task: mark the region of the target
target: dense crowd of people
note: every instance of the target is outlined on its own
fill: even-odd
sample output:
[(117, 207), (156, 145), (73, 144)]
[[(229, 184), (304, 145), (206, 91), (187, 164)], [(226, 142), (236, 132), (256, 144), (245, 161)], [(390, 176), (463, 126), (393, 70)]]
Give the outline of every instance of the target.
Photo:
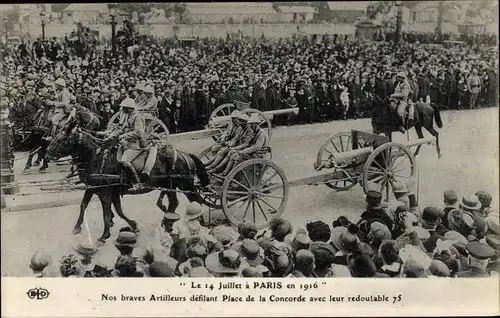
[(236, 229), (223, 220), (210, 227), (204, 225), (204, 210), (196, 201), (189, 204), (182, 216), (172, 213), (166, 213), (156, 229), (154, 236), (150, 241), (139, 243), (137, 235), (129, 228), (122, 228), (114, 241), (114, 253), (103, 253), (94, 245), (87, 242), (75, 244), (74, 251), (58, 260), (52, 260), (49, 255), (40, 250), (33, 255), (30, 266), (35, 277), (267, 277), (374, 277), (385, 278), (404, 277), (413, 278), (436, 277), (486, 277), (499, 275), (499, 211), (492, 209), (492, 197), (487, 191), (479, 191), (473, 195), (460, 197), (454, 190), (448, 190), (443, 193), (443, 202), (438, 206), (428, 206), (420, 210), (413, 202), (411, 191), (403, 183), (393, 188), (395, 199), (387, 203), (381, 201), (383, 195), (378, 191), (368, 191), (366, 197), (366, 209), (357, 223), (341, 215), (330, 224), (315, 220), (295, 229), (289, 220), (281, 218), (271, 220), (267, 229), (259, 231), (253, 222), (243, 222)]
[(34, 93), (44, 100), (54, 95), (53, 83), (58, 78), (64, 79), (71, 94), (75, 96), (74, 102), (89, 108), (98, 115), (103, 129), (112, 114), (118, 111), (120, 102), (146, 87), (153, 90), (153, 96), (157, 101), (157, 116), (165, 122), (171, 133), (201, 129), (207, 124), (210, 114), (217, 106), (238, 101), (250, 103), (251, 107), (263, 110), (299, 107), (299, 115), (294, 117), (276, 116), (275, 124), (308, 123), (370, 116), (375, 98), (386, 98), (393, 92), (396, 73), (404, 71), (412, 88), (412, 99), (436, 103), (442, 109), (470, 109), (498, 105), (498, 59), (497, 52), (484, 46), (467, 46), (454, 49), (441, 46), (432, 46), (404, 41), (396, 45), (392, 42), (375, 42), (359, 41), (342, 36), (296, 36), (280, 39), (254, 38), (232, 39), (200, 38), (185, 46), (173, 41), (127, 41), (126, 27), (115, 56), (109, 45), (87, 40), (78, 33), (76, 38), (37, 40), (33, 44), (23, 43), (17, 48), (2, 48), (5, 58), (2, 62), (3, 75), (1, 81), (2, 105), (13, 106)]

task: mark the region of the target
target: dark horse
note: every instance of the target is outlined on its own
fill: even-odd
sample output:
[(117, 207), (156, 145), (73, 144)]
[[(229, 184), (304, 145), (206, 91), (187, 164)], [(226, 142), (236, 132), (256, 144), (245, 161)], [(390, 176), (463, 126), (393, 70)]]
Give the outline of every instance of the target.
[(198, 177), (202, 188), (210, 184), (209, 179), (203, 163), (195, 156), (191, 154), (186, 154), (171, 147), (160, 147), (150, 178), (146, 182), (147, 186), (145, 190), (140, 193), (128, 193), (127, 189), (131, 187), (126, 178), (122, 178), (122, 170), (116, 159), (117, 145), (106, 145), (99, 139), (81, 129), (75, 121), (70, 121), (63, 127), (47, 149), (47, 157), (54, 158), (71, 155), (78, 168), (79, 180), (87, 185), (80, 207), (80, 213), (76, 224), (73, 233), (78, 234), (81, 230), (81, 225), (83, 221), (85, 210), (94, 194), (99, 197), (103, 210), (104, 230), (97, 242), (102, 245), (110, 236), (110, 228), (113, 224), (112, 220), (114, 216), (110, 206), (114, 206), (117, 214), (130, 225), (133, 230), (138, 231), (136, 222), (126, 217), (121, 206), (121, 194), (140, 194), (150, 192), (156, 188), (171, 189), (175, 191), (166, 191), (169, 202), (168, 212), (174, 212), (179, 204), (175, 190), (178, 189), (184, 192), (189, 201), (202, 202), (195, 183), (195, 177)]
[[(437, 105), (432, 103), (428, 104), (422, 102), (418, 102), (414, 104), (415, 111), (413, 120), (409, 122), (406, 128), (408, 130), (414, 126), (419, 139), (424, 138), (422, 128), (425, 128), (430, 134), (436, 138), (436, 150), (439, 158), (441, 155), (441, 150), (439, 144), (439, 133), (434, 128), (434, 119), (439, 129), (443, 127), (439, 109)], [(378, 134), (382, 133), (392, 140), (392, 132), (398, 131), (398, 116), (394, 110), (392, 110), (387, 98), (382, 99), (375, 95), (374, 98), (372, 120), (373, 133)], [(421, 145), (418, 145), (414, 155), (417, 156), (420, 150)]]
[(21, 143), (25, 143), (29, 145), (31, 149), (25, 167), (25, 171), (31, 168), (32, 164), (32, 160), (35, 153), (38, 155), (34, 165), (37, 166), (43, 161), (40, 171), (44, 171), (48, 167), (46, 159), (44, 160), (45, 154), (45, 150), (49, 143), (45, 137), (47, 136), (50, 129), (50, 123), (48, 117), (49, 108), (45, 107), (43, 102), (36, 94), (32, 94), (21, 102), (14, 105), (9, 112), (9, 119), (14, 125), (14, 130), (18, 132), (27, 132), (28, 134)]
[[(50, 142), (49, 134), (51, 125), (50, 116), (50, 109), (37, 94), (31, 94), (25, 101), (13, 108), (14, 112), (8, 113), (17, 129), (28, 130), (29, 134), (27, 140), (34, 150), (30, 152), (24, 170), (29, 170), (32, 166), (32, 159), (35, 153), (39, 154), (35, 162), (35, 166), (39, 165), (40, 161), (43, 161), (42, 165), (39, 170), (44, 172), (48, 167), (47, 159), (45, 161), (46, 149)], [(86, 108), (80, 105), (72, 105), (73, 111), (68, 116), (74, 116), (75, 120), (84, 128), (93, 131), (98, 129), (100, 123), (98, 117)]]

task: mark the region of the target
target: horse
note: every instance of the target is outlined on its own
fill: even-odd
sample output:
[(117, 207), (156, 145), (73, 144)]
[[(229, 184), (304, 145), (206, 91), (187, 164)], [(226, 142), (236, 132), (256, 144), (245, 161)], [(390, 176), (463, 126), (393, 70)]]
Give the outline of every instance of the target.
[[(439, 143), (439, 134), (434, 128), (434, 120), (438, 128), (442, 128), (443, 124), (441, 118), (439, 107), (433, 103), (428, 104), (421, 102), (416, 102), (414, 105), (414, 119), (407, 122), (406, 129), (408, 130), (414, 127), (418, 137), (420, 139), (424, 138), (422, 128), (425, 128), (430, 134), (436, 138), (435, 146), (439, 159), (441, 156), (441, 149)], [(372, 118), (371, 122), (374, 134), (383, 134), (388, 137), (392, 142), (392, 132), (398, 131), (399, 121), (395, 110), (392, 110), (389, 104), (388, 98), (382, 98), (374, 94), (374, 98), (372, 112)], [(414, 155), (417, 156), (422, 145), (418, 145)]]
[[(25, 171), (29, 170), (32, 166), (32, 159), (35, 153), (39, 154), (35, 162), (35, 166), (39, 165), (40, 161), (44, 161), (39, 171), (45, 171), (48, 167), (48, 162), (45, 160), (46, 150), (50, 142), (50, 136), (49, 138), (51, 124), (50, 115), (50, 108), (46, 106), (38, 95), (33, 94), (26, 99), (24, 103), (20, 104), (14, 112), (13, 117), (14, 122), (19, 123), (21, 127), (27, 128), (30, 132), (28, 137), (30, 144), (38, 150), (30, 152), (24, 170)], [(67, 121), (69, 117), (74, 116), (77, 122), (87, 130), (96, 131), (99, 127), (100, 123), (98, 117), (86, 108), (80, 105), (72, 105), (72, 112), (62, 122)]]
[(49, 109), (45, 107), (43, 101), (35, 94), (31, 94), (28, 98), (19, 103), (15, 104), (9, 111), (9, 121), (13, 122), (15, 131), (27, 131), (28, 135), (21, 143), (27, 143), (31, 149), (24, 169), (25, 171), (30, 169), (32, 165), (32, 160), (35, 153), (38, 155), (34, 165), (38, 166), (42, 160), (43, 163), (39, 170), (44, 171), (48, 166), (46, 160), (44, 160), (45, 154), (45, 150), (49, 143), (45, 138), (48, 134), (50, 129), (50, 123), (48, 120), (48, 115)]
[(85, 211), (92, 197), (96, 195), (100, 200), (103, 212), (104, 230), (97, 242), (98, 245), (103, 245), (110, 236), (110, 227), (114, 225), (112, 220), (114, 216), (111, 206), (115, 208), (117, 214), (130, 225), (133, 231), (138, 231), (137, 222), (128, 218), (124, 213), (121, 204), (121, 196), (125, 194), (133, 195), (147, 193), (159, 188), (173, 190), (169, 191), (163, 190), (162, 194), (166, 193), (169, 200), (169, 206), (164, 212), (174, 213), (179, 204), (177, 197), (176, 189), (182, 190), (190, 202), (202, 202), (195, 181), (195, 176), (199, 179), (201, 186), (206, 187), (211, 183), (202, 161), (194, 155), (182, 152), (170, 146), (164, 146), (160, 147), (151, 175), (145, 182), (146, 186), (143, 191), (136, 193), (131, 193), (126, 190), (130, 187), (130, 182), (123, 182), (122, 169), (116, 158), (117, 145), (108, 145), (88, 132), (79, 127), (76, 121), (72, 120), (63, 127), (47, 148), (47, 158), (55, 158), (70, 155), (77, 166), (79, 179), (88, 186), (84, 193), (77, 222), (73, 230), (74, 235), (80, 233)]

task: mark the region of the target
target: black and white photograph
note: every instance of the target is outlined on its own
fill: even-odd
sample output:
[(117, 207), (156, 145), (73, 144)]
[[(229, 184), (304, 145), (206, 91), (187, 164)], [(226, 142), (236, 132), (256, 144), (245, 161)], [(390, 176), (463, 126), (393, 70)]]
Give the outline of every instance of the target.
[[(428, 278), (432, 284), (456, 284), (466, 278), (483, 278), (498, 289), (500, 276), (498, 63), (499, 21), (498, 1), (489, 0), (457, 1), (229, 2), (52, 3), (0, 4), (1, 274), (3, 279), (36, 278), (18, 297), (2, 287), (2, 291), (37, 306), (63, 294), (45, 283), (55, 279), (90, 278), (108, 278), (89, 297), (97, 308), (102, 303), (163, 302), (164, 309), (173, 302), (191, 306), (231, 303), (282, 306), (292, 304), (312, 308), (302, 315), (314, 314), (314, 302), (323, 302), (321, 306), (354, 306), (355, 301), (376, 306), (412, 306), (413, 293), (379, 289), (379, 295), (363, 293), (363, 285), (348, 295), (334, 285), (335, 278), (374, 278), (379, 286), (395, 284), (428, 284), (410, 278)], [(148, 278), (167, 286), (154, 278), (178, 279), (165, 296), (138, 288)], [(113, 295), (104, 288), (132, 276), (138, 287)], [(467, 301), (465, 289), (447, 287), (454, 293), (463, 292), (462, 301)], [(492, 313), (500, 313), (499, 303), (492, 303)], [(418, 296), (435, 300), (419, 288)], [(448, 308), (465, 304), (448, 300)], [(440, 289), (428, 286), (431, 295)], [(74, 280), (82, 285), (92, 280)]]

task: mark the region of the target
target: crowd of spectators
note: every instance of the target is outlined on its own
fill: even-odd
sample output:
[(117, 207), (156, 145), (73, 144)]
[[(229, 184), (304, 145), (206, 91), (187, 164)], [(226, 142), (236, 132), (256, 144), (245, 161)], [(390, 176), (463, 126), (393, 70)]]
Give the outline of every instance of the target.
[[(129, 96), (139, 82), (153, 87), (155, 96), (158, 100), (158, 116), (168, 127), (171, 133), (201, 129), (205, 126), (212, 111), (219, 105), (236, 101), (249, 102), (251, 107), (264, 110), (298, 107), (300, 113), (295, 117), (275, 117), (275, 124), (308, 123), (370, 116), (375, 95), (385, 97), (393, 93), (395, 73), (405, 71), (413, 91), (412, 99), (436, 102), (442, 109), (470, 109), (498, 105), (498, 59), (497, 52), (484, 46), (466, 46), (454, 49), (436, 45), (432, 46), (404, 41), (396, 45), (390, 41), (374, 42), (360, 41), (342, 36), (296, 36), (278, 39), (257, 38), (225, 39), (203, 38), (192, 41), (188, 44), (178, 41), (129, 41), (121, 39), (115, 56), (108, 44), (85, 40), (78, 32), (76, 38), (38, 40), (31, 44), (24, 42), (18, 47), (3, 47), (1, 88), (2, 105), (14, 105), (30, 94), (53, 98), (53, 82), (60, 77), (66, 81), (68, 89), (76, 98), (76, 102), (89, 108), (100, 116), (103, 128), (112, 114), (118, 111), (120, 101)], [(345, 117), (343, 110), (349, 108)]]
[(259, 231), (254, 223), (244, 222), (236, 229), (222, 220), (211, 220), (217, 224), (212, 227), (204, 226), (204, 211), (198, 203), (190, 203), (182, 217), (172, 213), (165, 214), (150, 241), (139, 242), (137, 235), (128, 228), (122, 228), (113, 243), (112, 252), (102, 253), (101, 249), (88, 242), (75, 244), (74, 251), (54, 262), (49, 255), (40, 250), (33, 255), (30, 266), (35, 277), (267, 277), (375, 277), (384, 278), (405, 277), (414, 278), (437, 277), (480, 277), (499, 276), (499, 214), (491, 207), (492, 196), (485, 191), (480, 191), (471, 196), (459, 197), (455, 191), (450, 190), (443, 192), (443, 202), (438, 206), (429, 206), (421, 209), (412, 205), (411, 194), (402, 186), (394, 188), (395, 199), (387, 203), (381, 202), (382, 194), (377, 191), (368, 191), (366, 198), (366, 209), (357, 223), (345, 216), (340, 216), (329, 224), (322, 221), (313, 221), (294, 229), (291, 222), (282, 218), (273, 219), (267, 228)]

